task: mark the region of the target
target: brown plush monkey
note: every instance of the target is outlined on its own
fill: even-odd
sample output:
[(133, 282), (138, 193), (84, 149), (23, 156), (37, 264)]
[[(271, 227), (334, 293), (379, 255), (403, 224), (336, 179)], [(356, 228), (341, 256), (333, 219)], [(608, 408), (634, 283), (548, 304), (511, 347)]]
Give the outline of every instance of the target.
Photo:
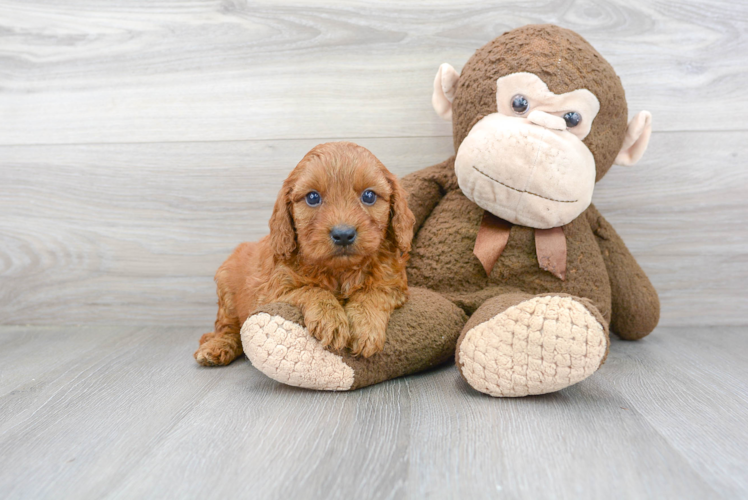
[(614, 164), (635, 164), (646, 149), (651, 130), (651, 116), (644, 111), (629, 121), (623, 87), (611, 66), (577, 33), (551, 25), (532, 25), (506, 32), (477, 51), (459, 75), (450, 65), (442, 64), (434, 82), (433, 106), (442, 117), (452, 120), (456, 155), (444, 162), (405, 177), (402, 182), (410, 194), (408, 203), (417, 220), (408, 272), (411, 300), (391, 317), (384, 352), (365, 360), (322, 350), (304, 331), (298, 311), (284, 304), (271, 304), (249, 318), (243, 330), (244, 349), (256, 367), (273, 378), (292, 385), (321, 389), (348, 390), (424, 369), (444, 361), (456, 351), (456, 363), (464, 379), (477, 390), (495, 396), (522, 396), (556, 391), (585, 379), (599, 368), (607, 353), (609, 328), (624, 339), (639, 339), (654, 330), (659, 318), (659, 302), (655, 290), (618, 235), (590, 202), (594, 186)]

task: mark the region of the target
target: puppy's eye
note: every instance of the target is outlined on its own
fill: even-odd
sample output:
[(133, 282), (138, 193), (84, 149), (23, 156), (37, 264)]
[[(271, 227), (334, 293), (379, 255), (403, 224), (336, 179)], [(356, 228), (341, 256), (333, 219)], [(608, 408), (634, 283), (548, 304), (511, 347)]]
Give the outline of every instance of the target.
[(529, 107), (529, 103), (527, 99), (522, 95), (515, 95), (512, 99), (511, 106), (514, 111), (519, 114), (523, 114), (527, 111)]
[(563, 117), (566, 123), (569, 128), (577, 126), (580, 122), (582, 118), (580, 114), (576, 112), (567, 112)]
[(361, 198), (361, 200), (364, 204), (369, 206), (373, 205), (376, 201), (377, 199), (377, 195), (371, 190), (366, 190), (362, 193)]
[(322, 200), (321, 196), (318, 192), (314, 191), (310, 191), (305, 197), (306, 202), (310, 207), (314, 207), (319, 206)]

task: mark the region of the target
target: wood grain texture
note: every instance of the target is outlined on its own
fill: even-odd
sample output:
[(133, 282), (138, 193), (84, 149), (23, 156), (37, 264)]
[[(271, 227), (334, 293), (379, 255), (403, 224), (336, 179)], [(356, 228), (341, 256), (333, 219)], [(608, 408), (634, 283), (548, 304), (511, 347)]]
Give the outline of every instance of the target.
[(431, 83), (438, 64), (447, 60), (459, 68), (476, 49), (498, 33), (529, 22), (554, 22), (581, 32), (616, 66), (626, 88), (631, 111), (645, 108), (654, 112), (656, 132), (649, 152), (636, 170), (614, 169), (598, 187), (595, 201), (623, 236), (663, 296), (663, 324), (745, 324), (748, 320), (748, 243), (745, 160), (748, 92), (742, 83), (748, 70), (748, 7), (739, 2), (580, 2), (552, 0), (541, 3), (424, 1), (407, 3), (340, 1), (323, 5), (314, 2), (172, 1), (0, 1), (0, 221), (0, 324), (140, 323), (210, 325), (214, 312), (213, 271), (237, 243), (264, 235), (268, 216), (280, 181), (310, 147), (325, 140), (352, 139), (372, 149), (395, 173), (402, 174), (439, 162), (452, 154), (450, 125), (438, 119), (430, 106)]
[[(350, 393), (324, 393), (291, 388), (268, 379), (244, 360), (220, 369), (200, 368), (191, 357), (199, 331), (187, 328), (5, 327), (0, 328), (0, 494), (4, 498), (284, 498), (690, 498), (739, 498), (748, 495), (748, 432), (743, 421), (748, 409), (748, 338), (744, 327), (694, 328), (660, 328), (653, 337), (637, 342), (614, 341), (607, 363), (592, 378), (556, 394), (516, 399), (494, 399), (475, 392), (461, 380), (453, 365)], [(30, 344), (38, 347), (38, 356), (28, 351)]]
[(437, 118), (430, 106), (431, 87), (438, 65), (448, 61), (459, 70), (476, 49), (504, 31), (529, 23), (553, 22), (580, 32), (614, 65), (623, 80), (632, 112), (647, 108), (655, 115), (655, 130), (743, 130), (748, 109), (748, 90), (743, 83), (748, 77), (748, 3), (733, 1), (678, 1), (620, 0), (609, 2), (550, 0), (538, 3), (429, 0), (420, 2), (338, 1), (334, 3), (208, 0), (185, 2), (87, 0), (83, 2), (4, 0), (0, 3), (0, 117), (0, 144), (40, 144), (374, 137), (450, 136), (450, 126)]
[[(5, 324), (133, 323), (211, 325), (215, 314), (215, 291), (211, 276), (237, 243), (266, 235), (267, 222), (277, 192), (286, 174), (318, 140), (199, 143), (0, 147), (0, 317)], [(663, 300), (663, 325), (710, 324), (744, 324), (748, 318), (748, 231), (740, 221), (748, 220), (748, 172), (743, 166), (748, 156), (748, 132), (655, 133), (646, 157), (634, 168), (615, 167), (597, 187), (594, 200), (601, 212), (612, 222), (653, 281)], [(450, 138), (359, 139), (399, 176), (441, 161), (454, 154)]]

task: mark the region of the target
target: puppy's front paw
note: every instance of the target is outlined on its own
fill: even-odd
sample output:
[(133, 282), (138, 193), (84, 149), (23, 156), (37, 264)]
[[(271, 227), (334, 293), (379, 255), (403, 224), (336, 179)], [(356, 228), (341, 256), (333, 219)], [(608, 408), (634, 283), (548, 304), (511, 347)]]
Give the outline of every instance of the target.
[(346, 309), (351, 329), (351, 352), (356, 356), (361, 355), (367, 358), (383, 350), (386, 338), (386, 329), (389, 318), (389, 315), (381, 311), (367, 311), (359, 306), (351, 306)]
[(340, 350), (348, 345), (350, 338), (350, 331), (347, 317), (345, 311), (336, 300), (335, 302), (321, 302), (306, 308), (304, 315), (306, 327), (310, 334), (318, 340), (325, 347), (329, 346), (336, 350)]

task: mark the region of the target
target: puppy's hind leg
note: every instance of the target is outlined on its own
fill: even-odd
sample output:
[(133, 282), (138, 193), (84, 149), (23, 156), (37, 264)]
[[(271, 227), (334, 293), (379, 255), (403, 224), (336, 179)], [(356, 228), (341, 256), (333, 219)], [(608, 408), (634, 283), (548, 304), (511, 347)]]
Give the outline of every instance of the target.
[[(200, 346), (194, 354), (196, 361), (202, 366), (226, 366), (243, 353), (240, 333), (241, 325), (239, 318), (232, 314), (226, 304), (223, 296), (219, 295), (219, 305), (214, 332), (204, 334), (200, 340)], [(219, 283), (219, 294), (221, 288)]]

